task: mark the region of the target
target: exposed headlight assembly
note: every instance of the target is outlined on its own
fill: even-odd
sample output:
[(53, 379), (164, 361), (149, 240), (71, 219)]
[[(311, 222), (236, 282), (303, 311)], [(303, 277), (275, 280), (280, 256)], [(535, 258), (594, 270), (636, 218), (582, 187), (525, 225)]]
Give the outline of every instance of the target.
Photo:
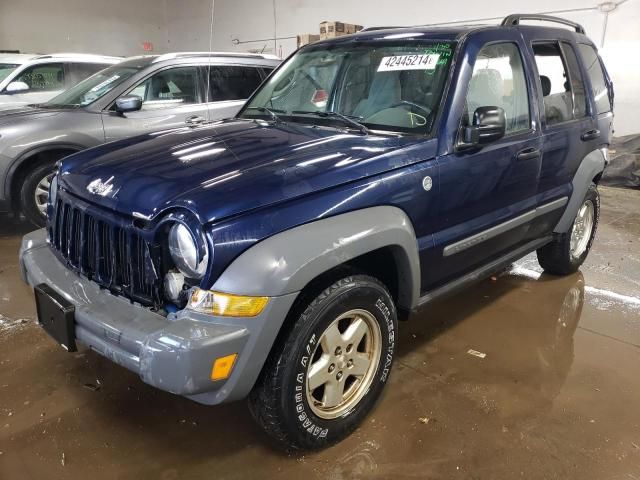
[(186, 277), (194, 279), (199, 279), (203, 277), (206, 272), (209, 256), (208, 248), (206, 241), (201, 243), (202, 247), (199, 250), (198, 243), (189, 229), (183, 223), (176, 223), (169, 232), (168, 244), (171, 257), (175, 265)]
[(50, 183), (49, 194), (49, 204), (55, 206), (57, 196), (58, 186), (58, 174), (55, 174), (52, 179)]

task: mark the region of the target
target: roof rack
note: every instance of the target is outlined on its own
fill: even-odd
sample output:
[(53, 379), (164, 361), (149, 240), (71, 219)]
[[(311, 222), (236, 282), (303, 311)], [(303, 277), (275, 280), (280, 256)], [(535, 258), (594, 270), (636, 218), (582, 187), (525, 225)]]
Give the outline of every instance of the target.
[(244, 57), (268, 59), (280, 60), (277, 56), (269, 54), (248, 53), (238, 52), (177, 52), (173, 53), (168, 53), (160, 55), (154, 59), (154, 63), (170, 59), (185, 57)]
[(514, 26), (519, 25), (522, 20), (527, 20), (544, 21), (558, 23), (568, 26), (573, 27), (577, 33), (585, 34), (585, 30), (583, 26), (579, 24), (560, 17), (538, 14), (513, 14), (504, 18), (500, 25), (505, 26)]
[(43, 54), (34, 55), (34, 59), (44, 59), (66, 57), (72, 57), (78, 59), (116, 59), (121, 60), (123, 57), (95, 54), (76, 53), (68, 52), (57, 52), (59, 53)]

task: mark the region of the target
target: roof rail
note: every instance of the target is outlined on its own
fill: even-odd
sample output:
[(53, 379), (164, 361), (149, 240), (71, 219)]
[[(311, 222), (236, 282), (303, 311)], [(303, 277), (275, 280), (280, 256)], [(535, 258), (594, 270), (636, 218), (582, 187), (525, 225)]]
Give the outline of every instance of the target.
[(280, 60), (277, 56), (269, 54), (248, 53), (240, 52), (175, 52), (173, 53), (168, 53), (157, 56), (153, 61), (156, 62), (183, 57), (246, 57), (268, 59)]
[(505, 26), (514, 26), (519, 25), (522, 20), (529, 20), (544, 21), (563, 24), (574, 28), (577, 33), (585, 34), (585, 30), (583, 26), (579, 24), (563, 18), (540, 14), (513, 14), (504, 18), (500, 25)]
[(372, 27), (367, 27), (362, 29), (355, 33), (367, 32), (390, 29), (406, 28), (408, 27), (394, 26), (374, 26)]

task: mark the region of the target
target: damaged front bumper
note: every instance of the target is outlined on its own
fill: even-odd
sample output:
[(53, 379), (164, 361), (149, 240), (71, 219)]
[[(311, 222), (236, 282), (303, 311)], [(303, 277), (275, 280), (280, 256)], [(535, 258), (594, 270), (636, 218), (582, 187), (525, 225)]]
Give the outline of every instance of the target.
[[(77, 341), (118, 364), (139, 374), (144, 382), (166, 391), (185, 396), (204, 404), (216, 404), (242, 398), (249, 393), (266, 359), (276, 334), (297, 294), (272, 298), (261, 314), (253, 318), (234, 318), (218, 317), (185, 310), (166, 317), (109, 292), (65, 267), (52, 252), (46, 241), (46, 232), (42, 229), (24, 236), (20, 252), (20, 261), (23, 278), (30, 285), (47, 284), (75, 306), (75, 334)], [(231, 376), (225, 380), (212, 381), (211, 376), (213, 363), (217, 358), (238, 353)]]

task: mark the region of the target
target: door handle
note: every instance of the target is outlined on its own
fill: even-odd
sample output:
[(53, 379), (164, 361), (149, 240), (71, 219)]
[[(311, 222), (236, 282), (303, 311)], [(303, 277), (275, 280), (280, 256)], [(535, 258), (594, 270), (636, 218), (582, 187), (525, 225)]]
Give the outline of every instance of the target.
[(525, 160), (536, 158), (540, 156), (540, 150), (532, 147), (528, 148), (521, 151), (516, 154), (516, 160), (520, 161)]
[(207, 120), (203, 117), (198, 115), (195, 115), (188, 117), (185, 119), (185, 123), (189, 125), (195, 125), (200, 124), (206, 121)]
[(600, 137), (600, 131), (596, 129), (594, 129), (583, 133), (581, 136), (581, 140), (584, 141), (588, 141), (596, 139)]

